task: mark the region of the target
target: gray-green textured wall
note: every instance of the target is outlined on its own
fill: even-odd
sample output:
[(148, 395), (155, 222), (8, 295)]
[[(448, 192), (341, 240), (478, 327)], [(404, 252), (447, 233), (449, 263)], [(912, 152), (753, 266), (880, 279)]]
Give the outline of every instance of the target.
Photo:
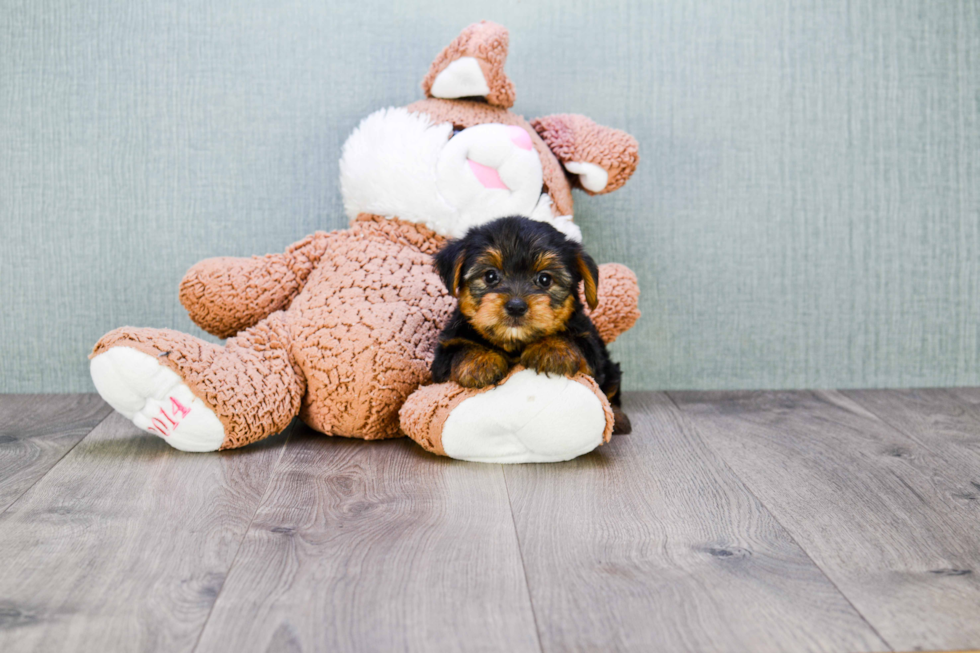
[(431, 59), (466, 25), (481, 18), (496, 20), (512, 31), (508, 71), (518, 90), (516, 110), (527, 116), (576, 111), (633, 133), (641, 143), (642, 165), (627, 187), (606, 197), (579, 197), (575, 215), (597, 260), (626, 262), (641, 278), (643, 319), (613, 347), (625, 367), (629, 388), (859, 387), (980, 384), (980, 4), (977, 0), (697, 0), (611, 2), (506, 0), (476, 5), (450, 1), (333, 3), (323, 0), (218, 0), (208, 3), (149, 0), (0, 0), (0, 391), (90, 391), (86, 355), (101, 333), (120, 325), (170, 327), (199, 334), (176, 299), (184, 269), (204, 257), (275, 252), (315, 230), (344, 227), (336, 168), (342, 142), (361, 117), (380, 107), (414, 101)]

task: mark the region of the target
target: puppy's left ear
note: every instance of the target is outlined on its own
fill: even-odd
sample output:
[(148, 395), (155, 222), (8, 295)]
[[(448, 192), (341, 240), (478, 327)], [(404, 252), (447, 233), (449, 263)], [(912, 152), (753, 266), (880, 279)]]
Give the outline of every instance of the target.
[(597, 124), (585, 116), (572, 114), (561, 114), (535, 118), (530, 123), (563, 165), (574, 185), (591, 195), (604, 194), (620, 188), (634, 172), (639, 160), (637, 140), (626, 132)]
[(580, 249), (577, 254), (576, 259), (577, 270), (581, 276), (583, 281), (585, 298), (590, 310), (595, 310), (598, 304), (598, 287), (599, 273), (597, 264), (587, 253)]
[(462, 281), (463, 264), (465, 259), (466, 249), (463, 241), (458, 239), (449, 241), (442, 249), (437, 252), (434, 258), (437, 270), (442, 280), (453, 297), (457, 297)]

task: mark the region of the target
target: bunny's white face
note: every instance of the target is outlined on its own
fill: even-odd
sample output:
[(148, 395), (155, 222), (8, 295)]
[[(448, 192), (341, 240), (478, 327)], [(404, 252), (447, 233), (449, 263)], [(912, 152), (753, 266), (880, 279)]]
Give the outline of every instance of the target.
[(365, 118), (345, 143), (340, 164), (341, 186), (346, 213), (352, 219), (362, 212), (424, 224), (441, 235), (459, 238), (470, 228), (503, 216), (522, 215), (552, 224), (572, 239), (581, 240), (581, 233), (568, 216), (556, 216), (550, 198), (542, 190), (542, 165), (529, 135), (523, 128), (494, 123), (477, 125), (455, 132), (451, 123), (433, 124), (427, 116), (395, 108), (378, 111)]

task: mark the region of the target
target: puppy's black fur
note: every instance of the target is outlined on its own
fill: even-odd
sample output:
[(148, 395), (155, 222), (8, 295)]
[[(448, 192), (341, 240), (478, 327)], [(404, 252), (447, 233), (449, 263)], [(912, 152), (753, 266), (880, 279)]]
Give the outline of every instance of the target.
[(591, 309), (597, 305), (598, 268), (592, 258), (578, 245), (549, 224), (517, 216), (498, 219), (468, 231), (463, 238), (451, 241), (434, 256), (437, 270), (450, 292), (460, 301), (440, 337), (431, 370), (435, 382), (452, 380), (467, 387), (482, 387), (499, 382), (516, 363), (543, 373), (569, 375), (582, 371), (592, 376), (614, 407), (617, 433), (629, 433), (629, 421), (620, 409), (621, 366), (613, 362), (591, 319), (585, 313), (578, 291), (581, 284)]

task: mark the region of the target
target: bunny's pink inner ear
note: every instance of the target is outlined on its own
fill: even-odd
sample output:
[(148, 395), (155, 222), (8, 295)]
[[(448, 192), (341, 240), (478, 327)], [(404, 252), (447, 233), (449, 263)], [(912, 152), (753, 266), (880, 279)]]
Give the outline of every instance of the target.
[(489, 104), (509, 109), (515, 101), (515, 87), (503, 71), (507, 55), (509, 39), (508, 31), (503, 26), (487, 21), (482, 21), (465, 28), (458, 37), (437, 56), (422, 83), (422, 89), (428, 97), (451, 99), (479, 96), (485, 98)]
[(575, 186), (592, 195), (608, 193), (621, 187), (634, 172), (639, 159), (637, 141), (626, 132), (597, 124), (585, 116), (573, 114), (560, 114), (533, 119), (530, 123), (564, 166)]

